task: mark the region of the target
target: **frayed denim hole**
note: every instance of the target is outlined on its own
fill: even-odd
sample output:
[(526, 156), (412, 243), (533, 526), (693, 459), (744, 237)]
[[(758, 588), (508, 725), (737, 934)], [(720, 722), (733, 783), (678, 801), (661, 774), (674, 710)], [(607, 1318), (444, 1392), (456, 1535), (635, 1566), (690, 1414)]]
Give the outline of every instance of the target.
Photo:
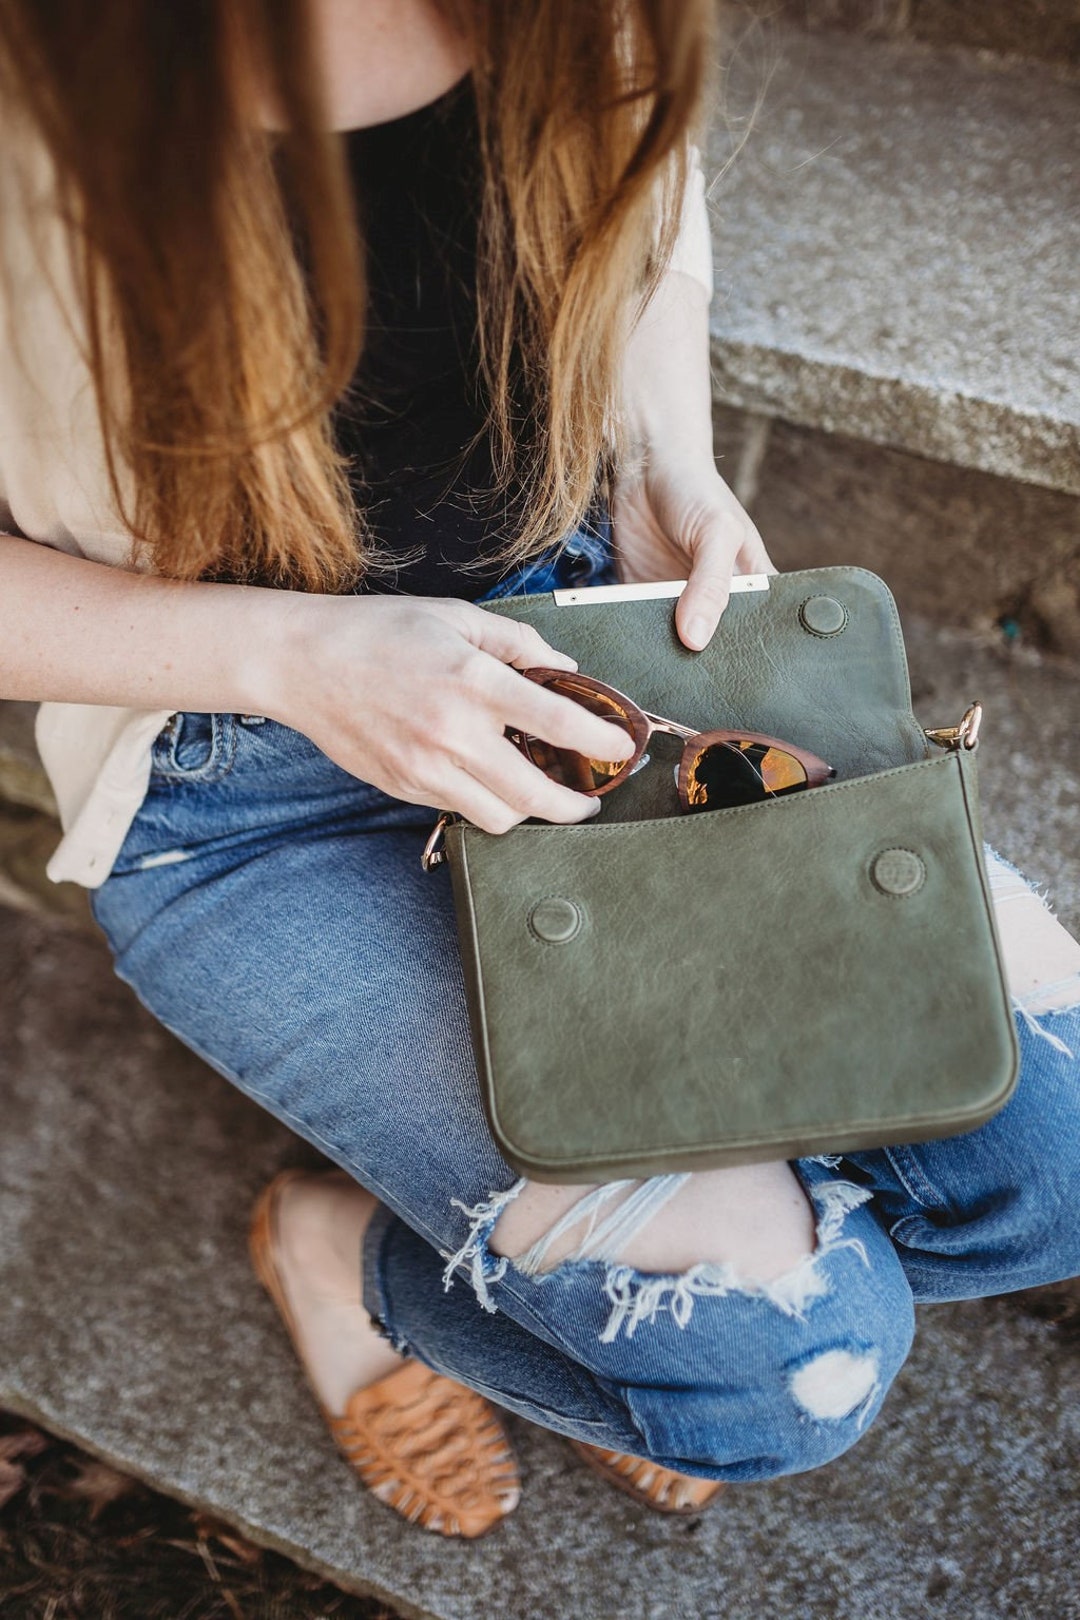
[[(1080, 1004), (1036, 1012), (1031, 1012), (1014, 1000), (1013, 1011), (1019, 1037), (1023, 1040), (1025, 1029), (1037, 1040), (1043, 1042), (1060, 1055), (1065, 1062), (1074, 1062), (1080, 1059)], [(1054, 1027), (1061, 1021), (1064, 1028)]]
[(504, 1277), (510, 1262), (508, 1257), (497, 1256), (491, 1251), (490, 1240), (502, 1212), (523, 1190), (528, 1183), (521, 1177), (509, 1187), (499, 1192), (494, 1192), (473, 1207), (455, 1197), (450, 1200), (451, 1207), (461, 1212), (467, 1223), (463, 1241), (456, 1250), (440, 1249), (440, 1257), (446, 1262), (443, 1277), (443, 1289), (448, 1292), (458, 1277), (464, 1276), (470, 1280), (476, 1298), (485, 1311), (493, 1314), (498, 1309), (490, 1289)]
[(815, 1422), (837, 1424), (854, 1421), (859, 1431), (865, 1426), (882, 1391), (880, 1375), (881, 1356), (877, 1348), (860, 1341), (847, 1341), (830, 1346), (816, 1347), (787, 1369), (787, 1387), (791, 1398), (800, 1412)]
[(1061, 1008), (1050, 1009), (1046, 1012), (1035, 1015), (1039, 1022), (1055, 1022), (1059, 1020), (1069, 1020), (1074, 1022), (1076, 1026), (1080, 1029), (1080, 1001), (1076, 1004)]

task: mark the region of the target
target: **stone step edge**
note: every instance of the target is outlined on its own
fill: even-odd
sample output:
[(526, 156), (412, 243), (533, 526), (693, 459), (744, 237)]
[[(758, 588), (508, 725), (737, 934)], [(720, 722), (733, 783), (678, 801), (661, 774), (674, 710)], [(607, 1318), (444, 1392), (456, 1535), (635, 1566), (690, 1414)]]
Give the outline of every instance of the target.
[(0, 1379), (0, 1406), (69, 1444), (74, 1445), (120, 1472), (192, 1509), (206, 1513), (235, 1531), (257, 1546), (282, 1555), (301, 1568), (324, 1579), (348, 1594), (377, 1601), (389, 1607), (402, 1620), (446, 1620), (446, 1616), (415, 1606), (406, 1594), (391, 1592), (381, 1586), (352, 1579), (279, 1532), (253, 1522), (232, 1507), (194, 1493), (165, 1476), (132, 1461), (119, 1452), (105, 1447), (55, 1418), (47, 1409)]
[(925, 383), (885, 371), (875, 372), (784, 347), (731, 338), (723, 329), (722, 316), (713, 313), (710, 323), (713, 404), (871, 443), (940, 462), (1080, 496), (1080, 423), (947, 389), (936, 390)]

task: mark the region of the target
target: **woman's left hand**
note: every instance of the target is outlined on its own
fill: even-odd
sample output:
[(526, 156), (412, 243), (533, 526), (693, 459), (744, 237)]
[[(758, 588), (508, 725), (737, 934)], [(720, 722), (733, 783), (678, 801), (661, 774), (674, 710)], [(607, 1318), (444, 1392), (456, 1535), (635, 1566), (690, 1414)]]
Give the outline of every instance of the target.
[(686, 578), (688, 582), (676, 608), (676, 627), (682, 642), (695, 651), (707, 645), (727, 604), (733, 573), (777, 573), (756, 527), (709, 458), (683, 459), (649, 446), (641, 467), (623, 474), (616, 482), (612, 505), (616, 565), (622, 581), (628, 583)]

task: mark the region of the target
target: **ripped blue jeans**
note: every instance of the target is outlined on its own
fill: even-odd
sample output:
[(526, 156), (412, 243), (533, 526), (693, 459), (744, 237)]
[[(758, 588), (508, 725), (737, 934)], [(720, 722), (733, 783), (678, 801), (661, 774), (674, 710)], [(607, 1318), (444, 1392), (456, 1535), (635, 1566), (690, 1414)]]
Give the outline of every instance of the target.
[[(514, 1411), (565, 1434), (712, 1479), (753, 1480), (811, 1468), (841, 1454), (872, 1421), (911, 1344), (915, 1303), (997, 1293), (1080, 1274), (1080, 984), (1072, 1007), (1018, 1020), (1023, 1072), (1014, 1099), (989, 1124), (963, 1137), (794, 1166), (817, 1214), (817, 1248), (788, 1274), (765, 1285), (711, 1262), (677, 1275), (644, 1273), (618, 1261), (620, 1243), (678, 1188), (679, 1176), (582, 1192), (570, 1258), (545, 1265), (545, 1241), (515, 1261), (493, 1254), (489, 1239), (501, 1211), (519, 1189), (486, 1130), (474, 1071), (446, 869), (424, 876), (417, 858), (434, 816), (347, 775), (300, 734), (256, 716), (180, 714), (157, 739), (149, 791), (111, 875), (92, 901), (112, 948), (118, 971), (161, 1022), (220, 1072), (376, 1194), (383, 1204), (365, 1236), (364, 1304), (398, 1346)], [(519, 571), (493, 594), (608, 578), (605, 536), (582, 533), (557, 557)]]

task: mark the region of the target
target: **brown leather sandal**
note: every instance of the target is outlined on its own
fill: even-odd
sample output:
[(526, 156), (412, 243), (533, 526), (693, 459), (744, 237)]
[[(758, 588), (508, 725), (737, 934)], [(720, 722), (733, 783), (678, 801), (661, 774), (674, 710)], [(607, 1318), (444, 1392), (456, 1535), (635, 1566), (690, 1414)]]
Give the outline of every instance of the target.
[(685, 1515), (699, 1514), (724, 1488), (723, 1483), (687, 1476), (645, 1460), (571, 1439), (572, 1447), (587, 1465), (609, 1483), (632, 1497), (640, 1504), (663, 1513)]
[[(399, 1369), (370, 1386), (354, 1391), (340, 1417), (329, 1412), (316, 1395), (319, 1408), (336, 1442), (361, 1480), (379, 1499), (412, 1522), (447, 1536), (477, 1538), (513, 1511), (520, 1497), (520, 1479), (507, 1434), (492, 1405), (474, 1392), (411, 1359)], [(303, 1366), (297, 1326), (287, 1301), (275, 1258), (276, 1212), (282, 1189), (307, 1171), (289, 1169), (275, 1176), (254, 1206), (249, 1232), (249, 1248), (255, 1272), (276, 1305)]]

